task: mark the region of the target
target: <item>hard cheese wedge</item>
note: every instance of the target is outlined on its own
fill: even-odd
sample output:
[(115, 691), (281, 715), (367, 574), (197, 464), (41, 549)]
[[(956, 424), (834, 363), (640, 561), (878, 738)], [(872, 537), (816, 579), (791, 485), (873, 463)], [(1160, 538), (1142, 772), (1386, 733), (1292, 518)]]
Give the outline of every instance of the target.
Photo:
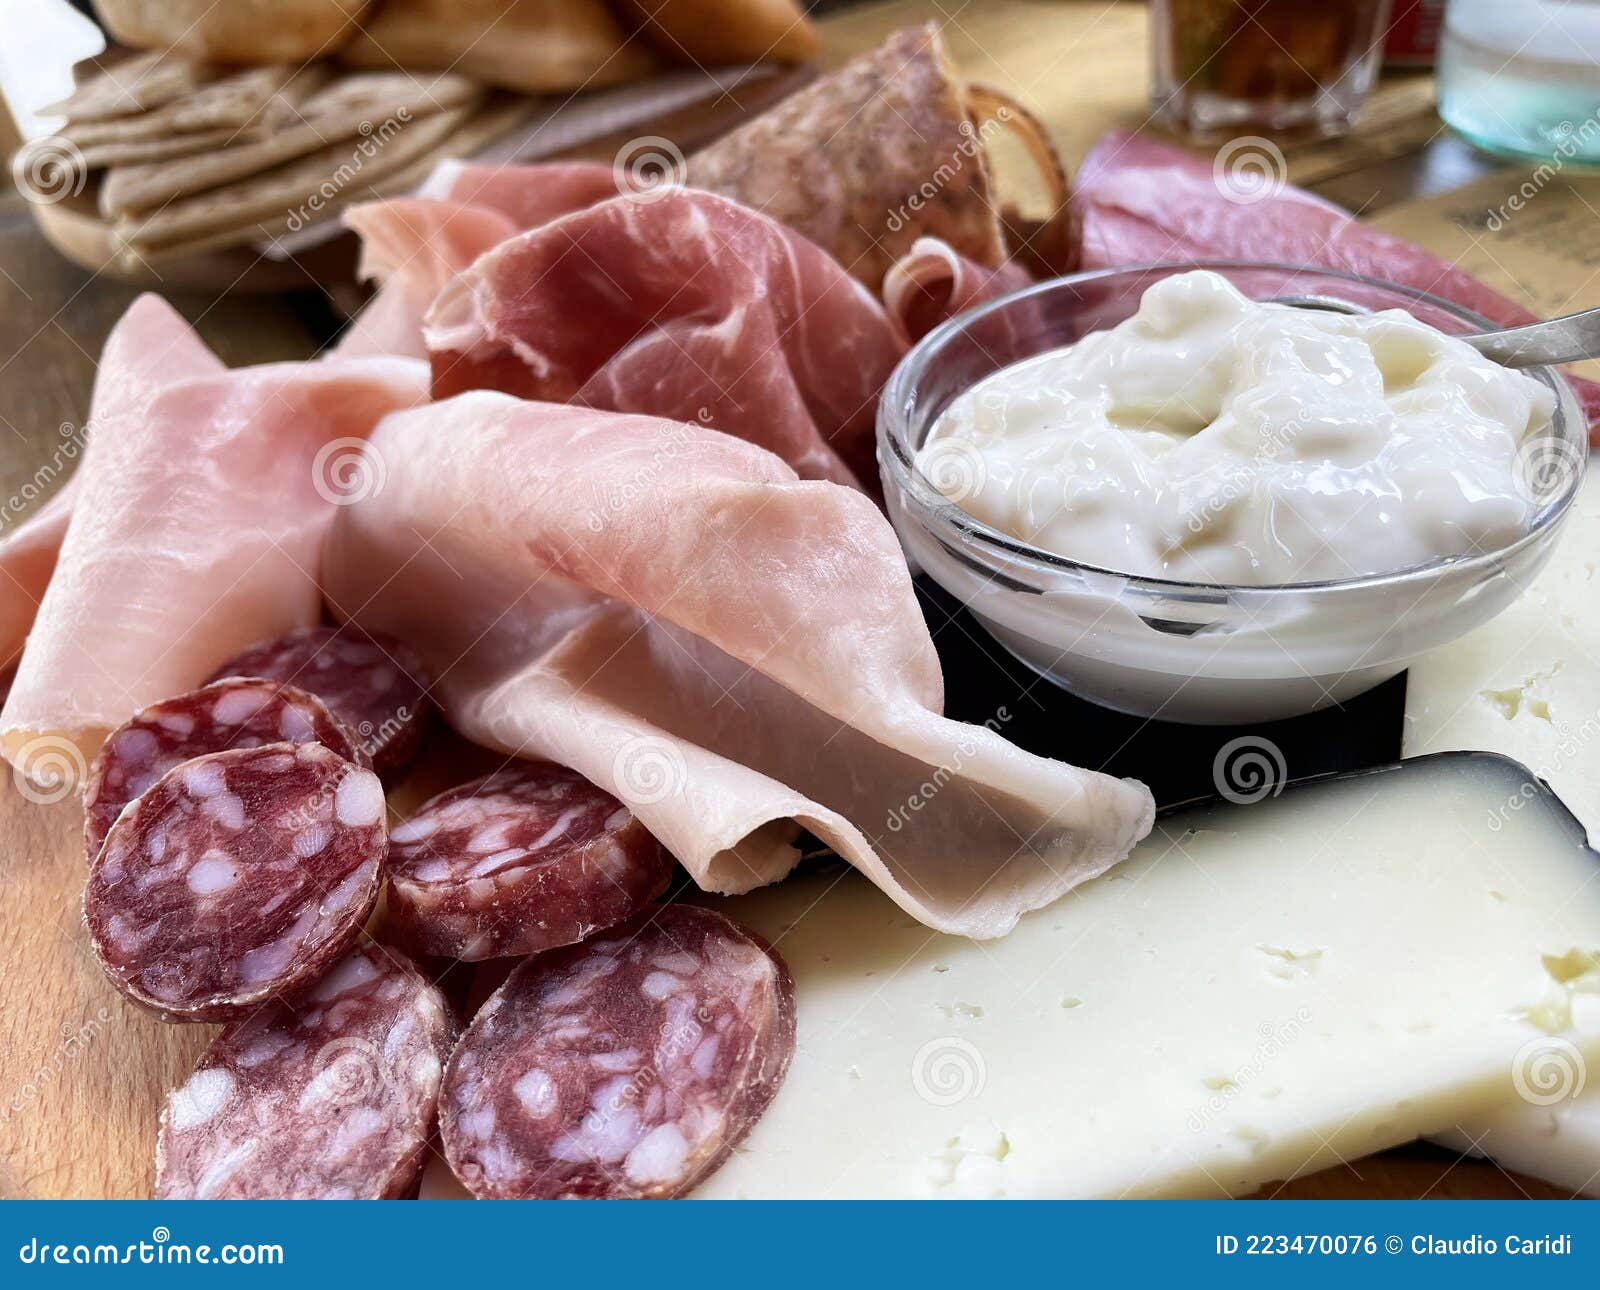
[(1426, 656), (1408, 670), (1404, 748), (1405, 756), (1460, 749), (1492, 750), (1517, 759), (1550, 784), (1593, 836), (1600, 836), (1600, 702), (1600, 468), (1586, 478), (1549, 563), (1522, 597), (1495, 619), (1456, 642)]
[(1206, 808), (1165, 818), (1129, 860), (988, 944), (938, 936), (913, 923), (861, 879), (840, 872), (803, 877), (718, 905), (773, 941), (791, 965), (797, 986), (798, 1050), (785, 1086), (749, 1139), (698, 1194), (721, 1197), (1234, 1195), (1464, 1123), (1564, 1065), (1576, 1071), (1600, 1057), (1600, 998), (1558, 967), (1600, 945), (1600, 858), (1584, 846), (1569, 815), (1519, 767), (1499, 757), (1461, 754), (1294, 788), (1254, 804)]
[[(1600, 832), (1600, 658), (1600, 472), (1589, 473), (1549, 564), (1526, 594), (1500, 616), (1463, 639), (1430, 655), (1409, 670), (1404, 748), (1407, 756), (1472, 747), (1514, 756), (1552, 786), (1594, 838)], [(1600, 1195), (1600, 1071), (1574, 1097), (1539, 1106), (1517, 1101), (1454, 1138), (1440, 1140), (1446, 1145), (1496, 1157), (1504, 1165), (1577, 1191)]]
[(1557, 1097), (1549, 1107), (1519, 1101), (1500, 1112), (1476, 1119), (1467, 1130), (1434, 1136), (1436, 1143), (1472, 1156), (1491, 1156), (1504, 1168), (1542, 1179), (1578, 1194), (1600, 1197), (1600, 1096), (1591, 1090), (1572, 1098)]

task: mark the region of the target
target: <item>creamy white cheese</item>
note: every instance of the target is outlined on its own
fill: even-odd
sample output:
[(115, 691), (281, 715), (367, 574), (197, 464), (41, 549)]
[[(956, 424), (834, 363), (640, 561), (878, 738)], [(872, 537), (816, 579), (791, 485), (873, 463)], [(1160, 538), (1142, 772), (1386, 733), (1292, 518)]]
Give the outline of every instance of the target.
[(1114, 327), (1002, 370), (962, 394), (944, 411), (918, 456), (920, 469), (954, 502), (995, 528), (1059, 555), (1120, 572), (1189, 581), (1257, 585), (1337, 579), (1404, 568), (1442, 557), (1498, 548), (1526, 533), (1537, 505), (1518, 452), (1553, 419), (1555, 397), (1542, 383), (1489, 361), (1465, 344), (1398, 311), (1353, 316), (1252, 302), (1216, 273), (1195, 270), (1164, 279), (1147, 290), (1136, 314)]

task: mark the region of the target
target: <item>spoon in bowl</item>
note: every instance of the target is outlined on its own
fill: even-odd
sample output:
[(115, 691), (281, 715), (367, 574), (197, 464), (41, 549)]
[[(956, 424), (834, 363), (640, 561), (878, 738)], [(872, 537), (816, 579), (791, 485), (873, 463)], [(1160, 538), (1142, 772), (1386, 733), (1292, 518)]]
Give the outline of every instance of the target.
[[(1512, 368), (1560, 364), (1600, 357), (1600, 307), (1556, 318), (1504, 329), (1464, 334), (1457, 337), (1497, 363)], [(1336, 313), (1361, 314), (1371, 312), (1364, 307), (1329, 296), (1299, 295), (1272, 298), (1269, 302)]]

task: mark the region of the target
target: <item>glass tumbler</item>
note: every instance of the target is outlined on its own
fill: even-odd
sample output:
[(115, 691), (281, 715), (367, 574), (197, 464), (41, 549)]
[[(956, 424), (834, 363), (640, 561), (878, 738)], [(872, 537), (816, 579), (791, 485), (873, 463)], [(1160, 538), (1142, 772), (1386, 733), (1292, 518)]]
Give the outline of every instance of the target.
[(1376, 78), (1391, 0), (1150, 0), (1153, 81), (1152, 103), (1157, 117), (1182, 134), (1207, 143), (1243, 133), (1330, 135), (1348, 131)]

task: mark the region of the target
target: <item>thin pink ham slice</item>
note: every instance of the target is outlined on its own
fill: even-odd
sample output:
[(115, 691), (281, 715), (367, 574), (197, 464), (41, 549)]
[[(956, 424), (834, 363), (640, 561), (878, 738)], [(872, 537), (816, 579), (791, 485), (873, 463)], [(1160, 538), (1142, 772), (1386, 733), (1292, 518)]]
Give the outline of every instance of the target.
[(340, 357), (393, 355), (426, 359), (420, 321), (437, 292), (457, 273), (485, 251), (516, 233), (518, 227), (497, 211), (474, 205), (414, 197), (358, 205), (346, 213), (343, 221), (363, 239), (359, 277), (380, 282), (379, 291), (353, 321), (330, 353)]
[(437, 670), (436, 696), (452, 725), (471, 740), (522, 757), (543, 757), (573, 768), (625, 803), (708, 891), (741, 892), (782, 878), (796, 862), (796, 825), (810, 829), (928, 926), (975, 937), (1002, 936), (1019, 917), (1116, 863), (1151, 826), (1152, 800), (1143, 786), (1025, 754), (993, 731), (942, 718), (942, 674), (893, 531), (870, 500), (854, 489), (801, 479), (773, 453), (703, 426), (475, 392), (385, 419), (368, 445), (387, 477), (385, 489), (338, 513), (324, 558), (324, 590), (336, 615), (408, 638)]
[(332, 352), (349, 357), (391, 354), (426, 358), (421, 321), (435, 295), (454, 274), (468, 267), (480, 254), (517, 233), (619, 194), (611, 166), (589, 162), (494, 166), (448, 160), (440, 164), (415, 196), (354, 205), (343, 219), (362, 238), (361, 278), (378, 282), (378, 292), (346, 330)]
[[(145, 295), (134, 301), (107, 339), (100, 360), (90, 408), (90, 425), (126, 410), (141, 408), (165, 385), (185, 379), (218, 373), (226, 370), (183, 319), (157, 295)], [(83, 470), (77, 468), (47, 501), (0, 536), (0, 644), (1, 666), (14, 662), (20, 654), (52, 574), (82, 486)], [(82, 458), (82, 446), (77, 444), (74, 456)]]
[(945, 321), (991, 300), (1031, 284), (1032, 277), (1019, 263), (1007, 262), (996, 268), (981, 265), (959, 254), (949, 244), (937, 238), (922, 237), (889, 268), (882, 285), (883, 303), (898, 338), (909, 346)]
[[(373, 482), (361, 475), (360, 441), (383, 414), (424, 400), (427, 371), (416, 361), (385, 359), (275, 364), (207, 375), (198, 338), (180, 343), (187, 325), (153, 296), (132, 307), (108, 344), (70, 525), (0, 721), (5, 756), (24, 773), (61, 783), (79, 777), (106, 734), (142, 707), (198, 685), (223, 658), (255, 641), (318, 620), (317, 563), (324, 535), (337, 504)], [(138, 375), (174, 378), (158, 388)]]
[[(1240, 259), (1332, 268), (1368, 275), (1429, 292), (1479, 313), (1503, 327), (1535, 321), (1533, 314), (1449, 263), (1404, 240), (1374, 229), (1335, 205), (1295, 187), (1245, 203), (1227, 198), (1214, 175), (1213, 161), (1167, 144), (1122, 131), (1102, 137), (1083, 161), (1071, 199), (1081, 227), (1083, 269), (1199, 259)], [(1589, 418), (1592, 439), (1600, 440), (1600, 384), (1569, 376)]]
[(720, 197), (680, 188), (636, 197), (619, 197), (530, 230), (484, 254), (440, 293), (424, 321), (437, 398), (480, 387), (614, 411), (640, 412), (713, 426), (776, 452), (803, 477), (874, 486), (873, 435), (876, 396), (902, 351), (881, 305), (824, 251), (767, 217)]

